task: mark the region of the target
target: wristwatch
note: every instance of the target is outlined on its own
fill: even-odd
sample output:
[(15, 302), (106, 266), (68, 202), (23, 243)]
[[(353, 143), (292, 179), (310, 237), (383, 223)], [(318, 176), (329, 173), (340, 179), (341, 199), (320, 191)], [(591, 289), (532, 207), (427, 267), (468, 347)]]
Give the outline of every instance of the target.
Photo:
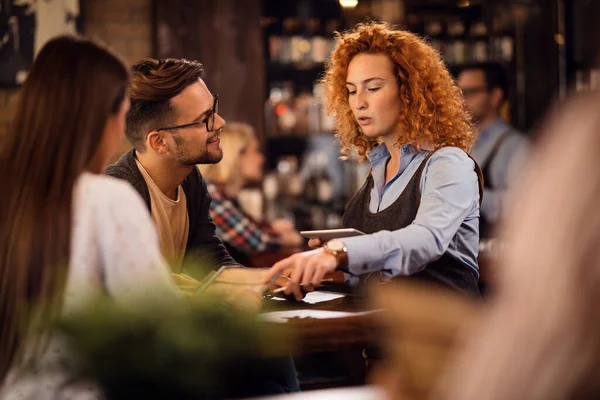
[(324, 251), (329, 254), (333, 255), (336, 259), (338, 263), (337, 269), (339, 269), (348, 266), (348, 259), (347, 248), (344, 243), (344, 242), (339, 239), (330, 239), (323, 247)]

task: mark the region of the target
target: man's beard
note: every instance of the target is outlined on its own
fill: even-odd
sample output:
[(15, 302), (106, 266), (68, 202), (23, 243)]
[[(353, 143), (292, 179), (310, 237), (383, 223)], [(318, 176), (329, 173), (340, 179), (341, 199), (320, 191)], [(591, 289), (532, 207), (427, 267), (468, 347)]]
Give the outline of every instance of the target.
[(194, 164), (214, 164), (218, 163), (222, 160), (223, 156), (223, 152), (222, 150), (217, 154), (212, 154), (208, 151), (206, 152), (202, 155), (198, 157)]
[(210, 153), (207, 148), (203, 153), (199, 155), (193, 156), (187, 153), (184, 148), (184, 142), (179, 138), (175, 138), (175, 142), (177, 147), (177, 160), (181, 165), (190, 166), (194, 166), (198, 164), (215, 164), (221, 161), (223, 157), (223, 152), (220, 148), (218, 153)]

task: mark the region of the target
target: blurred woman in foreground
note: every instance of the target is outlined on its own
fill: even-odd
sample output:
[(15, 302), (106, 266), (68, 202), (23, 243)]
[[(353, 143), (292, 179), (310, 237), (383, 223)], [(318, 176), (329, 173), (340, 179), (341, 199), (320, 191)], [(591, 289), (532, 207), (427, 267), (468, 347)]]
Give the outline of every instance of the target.
[(441, 399), (583, 399), (600, 398), (600, 237), (600, 159), (598, 155), (600, 148), (600, 95), (596, 93), (578, 97), (546, 123), (544, 135), (512, 205), (511, 217), (502, 233), (507, 248), (498, 267), (500, 279), (497, 295), (484, 313), (478, 329), (470, 329), (465, 339), (466, 350), (461, 359), (449, 372)]
[(22, 90), (13, 122), (0, 156), (0, 185), (4, 189), (0, 201), (0, 381), (0, 398), (46, 398), (69, 393), (69, 377), (60, 373), (69, 359), (63, 347), (44, 330), (61, 314), (79, 311), (96, 297), (106, 295), (122, 305), (135, 304), (137, 300), (146, 304), (151, 297), (161, 302), (175, 300), (178, 296), (159, 248), (156, 231), (141, 199), (128, 184), (100, 174), (124, 134), (125, 116), (129, 107), (127, 92), (130, 73), (121, 59), (102, 45), (83, 38), (64, 36), (49, 41), (37, 56)]

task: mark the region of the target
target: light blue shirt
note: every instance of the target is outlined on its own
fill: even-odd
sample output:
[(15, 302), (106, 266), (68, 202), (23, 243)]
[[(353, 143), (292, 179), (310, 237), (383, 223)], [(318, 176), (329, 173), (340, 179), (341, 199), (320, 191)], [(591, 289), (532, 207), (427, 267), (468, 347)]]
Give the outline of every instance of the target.
[(502, 214), (504, 201), (512, 179), (517, 176), (524, 164), (529, 153), (529, 145), (527, 139), (500, 118), (498, 118), (481, 130), (471, 152), (472, 156), (483, 169), (485, 166), (498, 139), (506, 132), (510, 131), (511, 135), (504, 140), (490, 164), (488, 177), (491, 182), (487, 182), (485, 186), (490, 186), (494, 189), (486, 187), (480, 212), (491, 222), (497, 221)]
[[(420, 271), (429, 263), (439, 258), (446, 252), (451, 256), (471, 269), (477, 279), (479, 275), (477, 261), (479, 242), (479, 189), (477, 175), (474, 170), (474, 163), (463, 150), (453, 147), (447, 147), (439, 150), (429, 158), (424, 168), (420, 183), (421, 199), (415, 220), (407, 227), (393, 231), (384, 230), (372, 234), (342, 239), (348, 250), (348, 270), (353, 276), (375, 271), (383, 271), (385, 279), (400, 275), (410, 275)], [(400, 167), (395, 176), (385, 183), (385, 171), (390, 155), (385, 145), (381, 144), (371, 151), (368, 157), (371, 164), (374, 182), (369, 209), (373, 213), (381, 211), (393, 204), (399, 197), (414, 174), (430, 151), (418, 151), (413, 145), (404, 145), (401, 149)]]

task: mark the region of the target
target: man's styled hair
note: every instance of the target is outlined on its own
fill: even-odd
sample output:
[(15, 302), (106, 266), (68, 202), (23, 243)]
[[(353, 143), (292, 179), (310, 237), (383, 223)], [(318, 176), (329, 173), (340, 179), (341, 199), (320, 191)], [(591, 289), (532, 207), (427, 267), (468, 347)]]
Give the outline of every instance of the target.
[(507, 97), (508, 87), (508, 80), (505, 68), (500, 64), (496, 62), (481, 62), (477, 63), (472, 63), (466, 64), (459, 69), (457, 76), (466, 71), (482, 71), (484, 74), (486, 82), (486, 88), (490, 91), (493, 89), (498, 88), (502, 90), (503, 94), (503, 100)]
[(126, 136), (136, 150), (141, 152), (145, 151), (145, 138), (149, 132), (172, 123), (176, 116), (169, 100), (178, 95), (188, 86), (203, 78), (204, 70), (201, 63), (184, 59), (144, 59), (133, 65), (132, 70), (132, 79), (129, 91), (131, 107), (127, 115), (126, 126)]

